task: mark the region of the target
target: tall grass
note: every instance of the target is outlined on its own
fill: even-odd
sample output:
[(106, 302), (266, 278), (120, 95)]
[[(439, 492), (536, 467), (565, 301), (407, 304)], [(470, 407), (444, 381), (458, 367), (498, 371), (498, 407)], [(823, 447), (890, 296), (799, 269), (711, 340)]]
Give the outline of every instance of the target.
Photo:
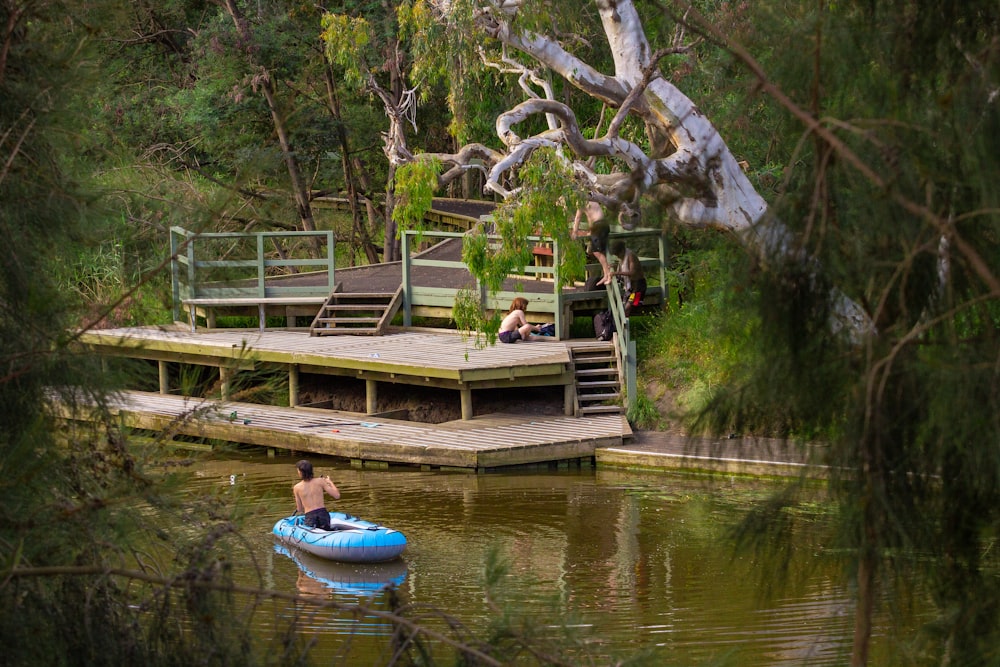
[[(639, 383), (645, 394), (636, 405), (637, 424), (663, 426), (665, 419), (691, 428), (697, 416), (709, 408), (721, 388), (738, 384), (748, 356), (756, 354), (754, 336), (758, 321), (754, 306), (757, 295), (747, 288), (741, 269), (746, 263), (741, 250), (720, 240), (714, 246), (685, 253), (680, 269), (675, 268), (671, 276), (671, 295), (669, 304), (662, 316), (633, 318), (632, 328), (637, 342)], [(667, 415), (649, 406), (645, 401), (669, 407)]]

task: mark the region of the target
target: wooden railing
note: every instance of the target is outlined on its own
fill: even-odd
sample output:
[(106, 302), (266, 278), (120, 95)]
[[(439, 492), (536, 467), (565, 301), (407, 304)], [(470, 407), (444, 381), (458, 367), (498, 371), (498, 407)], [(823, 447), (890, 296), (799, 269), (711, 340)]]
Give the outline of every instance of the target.
[[(222, 306), (227, 301), (242, 304), (249, 301), (278, 303), (282, 300), (310, 299), (329, 295), (335, 288), (334, 254), (335, 244), (333, 231), (298, 232), (216, 233), (194, 233), (177, 226), (170, 228), (171, 271), (174, 319), (178, 321), (182, 304), (215, 302)], [(327, 272), (326, 284), (314, 286), (283, 285), (280, 274), (298, 270)], [(325, 256), (318, 258), (307, 256), (302, 243), (310, 245), (308, 253), (315, 254), (318, 248)], [(283, 257), (270, 257), (267, 251), (282, 248)]]
[[(419, 306), (429, 306), (449, 309), (454, 305), (457, 289), (416, 286), (412, 279), (413, 267), (430, 266), (467, 269), (463, 262), (426, 259), (415, 256), (417, 239), (428, 240), (464, 237), (461, 233), (404, 231), (402, 243), (402, 279), (404, 299), (403, 311), (405, 327), (412, 325), (412, 310)], [(637, 368), (636, 345), (630, 335), (629, 322), (624, 313), (624, 300), (617, 281), (613, 281), (605, 289), (609, 306), (615, 320), (617, 352), (623, 381), (624, 399), (626, 410), (637, 394)], [(524, 268), (524, 277), (542, 277), (551, 282), (552, 293), (531, 292), (530, 309), (535, 313), (550, 313), (560, 335), (564, 332), (563, 325), (564, 309), (567, 299), (558, 280), (561, 252), (558, 242), (548, 238), (528, 237), (529, 242), (551, 244), (552, 266), (528, 266)], [(657, 297), (660, 303), (666, 303), (666, 250), (664, 237), (660, 231), (651, 229), (612, 233), (611, 238), (626, 238), (633, 247), (636, 240), (644, 237), (655, 238), (658, 257), (639, 257), (648, 278), (658, 278), (659, 285), (650, 286), (645, 297)], [(523, 292), (504, 291), (489, 295), (481, 286), (477, 286), (484, 307), (488, 310), (505, 309), (512, 299), (518, 296), (525, 296)], [(582, 295), (573, 295), (573, 300), (581, 300)]]
[(609, 307), (612, 313), (615, 324), (615, 331), (616, 353), (618, 357), (618, 364), (623, 380), (623, 404), (627, 412), (627, 410), (637, 394), (637, 367), (636, 344), (631, 338), (628, 318), (624, 312), (624, 299), (617, 279), (607, 285)]
[[(328, 296), (336, 289), (334, 262), (334, 236), (332, 231), (310, 232), (209, 233), (196, 234), (179, 227), (170, 227), (170, 242), (174, 319), (179, 321), (181, 305), (211, 304), (215, 305), (256, 303), (261, 307), (265, 304), (291, 303)], [(422, 266), (468, 269), (462, 261), (421, 258), (417, 252), (418, 241), (460, 239), (464, 233), (431, 231), (404, 231), (402, 235), (403, 326), (411, 326), (413, 308), (428, 307), (451, 311), (459, 287), (416, 286), (412, 279), (412, 268)], [(551, 292), (531, 292), (531, 311), (550, 314), (558, 332), (564, 332), (564, 307), (567, 302), (558, 278), (562, 255), (558, 241), (535, 236), (527, 238), (531, 243), (551, 245), (552, 265), (524, 267), (524, 278), (542, 277), (551, 286)], [(636, 347), (630, 336), (628, 319), (624, 315), (623, 299), (617, 281), (606, 287), (607, 299), (615, 320), (618, 353), (623, 375), (626, 407), (636, 394)], [(646, 296), (657, 296), (662, 304), (666, 299), (666, 251), (664, 239), (658, 229), (611, 233), (611, 238), (626, 238), (633, 244), (637, 238), (656, 237), (658, 256), (639, 258), (649, 278), (654, 270), (659, 273), (659, 285), (650, 286)], [(301, 257), (269, 258), (265, 252), (268, 244), (325, 242), (325, 258)], [(327, 272), (325, 284), (310, 286), (283, 285), (280, 276), (268, 275), (276, 270), (293, 268)], [(481, 287), (476, 287), (486, 310), (505, 309), (515, 297), (525, 295), (520, 291), (505, 291), (489, 294)], [(220, 253), (218, 247), (206, 252), (205, 247), (210, 243), (223, 246), (228, 251)], [(239, 254), (239, 259), (217, 259), (230, 254)], [(225, 274), (225, 280), (219, 280), (218, 274)]]
[[(432, 307), (452, 309), (457, 292), (463, 287), (431, 287), (416, 285), (412, 278), (413, 268), (423, 266), (468, 270), (461, 260), (445, 260), (420, 258), (415, 251), (419, 242), (449, 239), (462, 239), (463, 233), (430, 231), (418, 232), (406, 230), (402, 236), (402, 282), (404, 298), (403, 312), (404, 326), (412, 325), (412, 315), (414, 307)], [(533, 243), (552, 243), (553, 262), (551, 266), (541, 266), (531, 265), (524, 267), (523, 279), (535, 277), (545, 278), (551, 281), (552, 289), (550, 293), (534, 291), (530, 294), (530, 308), (532, 312), (550, 314), (557, 332), (563, 332), (562, 291), (558, 274), (561, 256), (558, 244), (547, 238), (532, 236), (526, 240)], [(483, 307), (487, 310), (506, 309), (511, 301), (518, 296), (524, 296), (524, 292), (507, 290), (491, 293), (479, 284), (471, 285), (479, 294)]]

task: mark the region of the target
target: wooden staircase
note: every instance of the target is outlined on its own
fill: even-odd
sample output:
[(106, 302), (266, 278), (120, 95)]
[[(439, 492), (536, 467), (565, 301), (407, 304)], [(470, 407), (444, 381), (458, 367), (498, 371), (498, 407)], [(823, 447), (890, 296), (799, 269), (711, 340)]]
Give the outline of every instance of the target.
[(575, 416), (582, 416), (602, 414), (622, 414), (621, 395), (622, 382), (618, 364), (618, 359), (614, 342), (595, 341), (587, 343), (577, 343), (571, 346), (572, 360), (575, 377)]
[(382, 335), (400, 307), (402, 296), (402, 287), (393, 293), (332, 292), (313, 320), (310, 330), (311, 336), (338, 335)]

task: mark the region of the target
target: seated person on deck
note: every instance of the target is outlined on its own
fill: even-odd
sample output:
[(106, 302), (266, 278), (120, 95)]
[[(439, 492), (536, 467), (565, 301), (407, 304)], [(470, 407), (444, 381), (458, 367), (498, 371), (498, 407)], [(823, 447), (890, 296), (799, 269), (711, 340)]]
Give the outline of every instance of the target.
[(541, 326), (528, 323), (525, 318), (525, 313), (528, 303), (527, 299), (518, 297), (513, 300), (508, 313), (500, 324), (498, 338), (503, 343), (514, 343), (520, 340), (529, 341), (533, 332), (538, 331)]

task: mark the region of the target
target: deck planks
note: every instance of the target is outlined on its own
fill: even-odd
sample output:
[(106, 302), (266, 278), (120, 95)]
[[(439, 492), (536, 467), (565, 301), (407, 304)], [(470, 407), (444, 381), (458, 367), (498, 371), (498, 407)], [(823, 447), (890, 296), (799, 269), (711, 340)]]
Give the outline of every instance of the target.
[[(454, 423), (438, 425), (386, 419), (336, 411), (271, 406), (132, 391), (120, 393), (111, 407), (129, 426), (192, 436), (354, 459), (409, 464), (485, 469), (593, 456), (597, 447), (619, 446), (632, 434), (626, 420), (618, 414), (583, 418), (567, 417), (505, 415), (498, 419), (480, 418), (455, 428)], [(86, 416), (65, 414), (72, 419)]]
[[(620, 446), (631, 434), (627, 421), (622, 415), (580, 417), (566, 416), (481, 415), (437, 425), (311, 408), (294, 408), (191, 398), (172, 394), (131, 391), (121, 393), (117, 410), (129, 427), (361, 460), (479, 469), (593, 457), (596, 447)], [(453, 332), (409, 329), (377, 337), (312, 337), (306, 331), (229, 329), (191, 331), (185, 327), (137, 327), (89, 331), (79, 341), (97, 353), (243, 369), (263, 363), (370, 379), (464, 389), (572, 384), (572, 342), (552, 340), (477, 348), (473, 341)], [(369, 429), (357, 422), (377, 423)], [(238, 416), (230, 422), (229, 415), (235, 410)]]
[(307, 332), (274, 330), (261, 331), (241, 329), (189, 332), (179, 328), (133, 327), (91, 331), (80, 335), (80, 342), (102, 352), (114, 352), (142, 358), (144, 351), (203, 357), (207, 360), (244, 360), (390, 373), (416, 377), (446, 378), (463, 382), (479, 379), (558, 374), (571, 359), (565, 343), (550, 341), (489, 346), (477, 350), (473, 341), (455, 333), (405, 331), (374, 337), (346, 336), (312, 337)]

